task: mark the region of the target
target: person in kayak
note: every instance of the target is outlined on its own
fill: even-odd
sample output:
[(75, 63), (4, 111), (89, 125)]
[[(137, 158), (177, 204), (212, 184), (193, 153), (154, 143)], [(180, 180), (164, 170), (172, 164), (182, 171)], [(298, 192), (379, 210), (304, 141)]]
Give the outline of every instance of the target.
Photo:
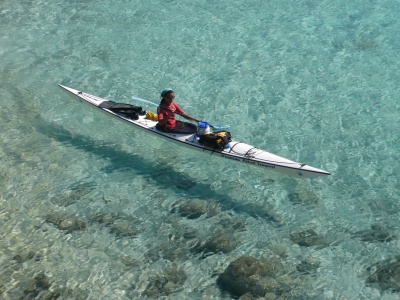
[(161, 100), (159, 106), (157, 110), (158, 118), (158, 122), (156, 126), (158, 130), (170, 133), (195, 133), (197, 130), (197, 125), (186, 122), (175, 120), (175, 114), (178, 113), (183, 116), (187, 120), (196, 122), (194, 118), (184, 112), (179, 106), (179, 105), (173, 102), (175, 97), (173, 89), (164, 89), (161, 93)]

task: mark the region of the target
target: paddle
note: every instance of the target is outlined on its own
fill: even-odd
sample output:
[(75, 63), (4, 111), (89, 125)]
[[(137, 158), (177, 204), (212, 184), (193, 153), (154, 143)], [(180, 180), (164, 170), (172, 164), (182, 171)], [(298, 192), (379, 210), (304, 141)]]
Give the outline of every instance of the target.
[[(132, 99), (150, 104), (155, 106), (160, 107), (164, 109), (166, 109), (184, 117), (188, 117), (188, 116), (177, 112), (172, 110), (168, 108), (155, 103), (145, 99), (133, 96), (132, 95)], [(229, 125), (219, 126), (209, 124), (211, 128), (218, 130), (223, 129), (228, 129), (229, 127)], [(200, 120), (190, 117), (191, 118), (195, 121), (198, 122), (200, 122)]]

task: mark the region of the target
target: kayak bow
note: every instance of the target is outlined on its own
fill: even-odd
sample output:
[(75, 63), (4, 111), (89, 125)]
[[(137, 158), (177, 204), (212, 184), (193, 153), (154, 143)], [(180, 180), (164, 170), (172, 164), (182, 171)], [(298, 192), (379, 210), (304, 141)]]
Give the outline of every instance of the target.
[(103, 107), (108, 107), (103, 104), (109, 101), (109, 100), (86, 93), (62, 85), (58, 85), (75, 98), (116, 118), (122, 121), (129, 123), (135, 127), (154, 135), (190, 148), (233, 161), (241, 162), (263, 168), (277, 171), (282, 173), (300, 178), (314, 178), (331, 174), (329, 172), (287, 159), (238, 141), (231, 141), (224, 150), (220, 151), (199, 143), (196, 134), (182, 134), (168, 133), (157, 130), (155, 126), (157, 122), (145, 118), (145, 116), (141, 116), (136, 120), (131, 119), (126, 116)]

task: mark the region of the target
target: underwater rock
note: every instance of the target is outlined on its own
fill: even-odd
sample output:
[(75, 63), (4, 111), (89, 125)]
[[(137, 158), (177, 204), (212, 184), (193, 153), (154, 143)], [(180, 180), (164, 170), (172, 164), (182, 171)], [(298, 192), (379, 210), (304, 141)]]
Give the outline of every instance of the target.
[(289, 298), (283, 297), (278, 298), (278, 296), (273, 293), (266, 293), (263, 297), (259, 297), (254, 295), (250, 293), (247, 293), (243, 295), (238, 299), (241, 300), (286, 300)]
[(271, 244), (269, 247), (272, 252), (282, 258), (285, 259), (289, 256), (287, 252), (287, 248), (285, 246), (277, 244)]
[(396, 238), (396, 236), (391, 233), (385, 226), (378, 224), (373, 224), (375, 225), (371, 225), (371, 229), (367, 230), (359, 231), (353, 234), (352, 237), (357, 237), (361, 238), (362, 241), (367, 242), (373, 243), (374, 242), (389, 242)]
[(127, 287), (127, 289), (125, 291), (126, 295), (128, 298), (129, 299), (134, 299), (138, 298), (137, 293), (138, 293), (136, 284), (132, 283)]
[(183, 231), (183, 233), (182, 235), (184, 239), (189, 240), (196, 238), (197, 234), (197, 229), (196, 229), (192, 227), (185, 227)]
[(293, 193), (288, 194), (289, 201), (293, 204), (301, 204), (303, 202), (301, 198), (300, 197), (299, 193), (295, 192)]
[(40, 299), (47, 300), (54, 300), (59, 299), (61, 295), (60, 294), (49, 291), (44, 291), (46, 292), (42, 292), (40, 296)]
[(195, 228), (187, 225), (188, 224), (183, 224), (174, 219), (171, 223), (170, 223), (172, 227), (169, 231), (168, 235), (168, 239), (170, 243), (180, 244), (181, 243), (188, 245), (189, 244), (193, 244), (193, 240), (197, 238), (198, 232), (199, 231)]
[(266, 293), (273, 293), (278, 290), (280, 285), (272, 276), (274, 276), (275, 266), (263, 262), (255, 258), (248, 256), (243, 256), (230, 263), (223, 273), (219, 275), (217, 282), (222, 289), (229, 292), (233, 295), (239, 297), (246, 294), (250, 294), (258, 297), (262, 297), (266, 295)]
[(241, 300), (256, 300), (260, 298), (258, 297), (257, 297), (250, 293), (247, 293), (243, 295), (238, 299)]
[(64, 230), (70, 232), (74, 231), (85, 230), (86, 228), (86, 223), (74, 217), (70, 218), (68, 218), (61, 221), (58, 225), (58, 227), (62, 230)]
[(69, 196), (61, 195), (59, 196), (55, 196), (51, 197), (50, 202), (59, 206), (63, 206), (66, 207), (75, 204), (81, 198), (74, 195)]
[(118, 215), (114, 213), (99, 213), (95, 214), (90, 217), (90, 221), (95, 222), (100, 224), (109, 225), (113, 224), (114, 220), (118, 218)]
[[(30, 250), (25, 250), (21, 252), (17, 254), (16, 253), (13, 257), (13, 260), (17, 261), (19, 263), (23, 263), (35, 257), (35, 252), (34, 252)], [(40, 256), (39, 258), (36, 260), (40, 260)]]
[(144, 295), (151, 298), (159, 298), (160, 296), (164, 296), (169, 295), (173, 293), (177, 290), (182, 287), (185, 282), (187, 277), (184, 271), (175, 267), (164, 269), (162, 274), (159, 274), (150, 279), (150, 281), (145, 290)]
[(95, 222), (101, 224), (110, 225), (117, 219), (122, 219), (131, 222), (135, 222), (137, 221), (132, 215), (123, 213), (109, 212), (104, 213), (102, 212), (97, 212), (99, 213), (92, 214), (89, 218), (91, 222)]
[(185, 201), (178, 206), (177, 208), (173, 208), (171, 212), (176, 212), (180, 214), (181, 216), (186, 217), (189, 219), (195, 219), (205, 214), (210, 217), (216, 215), (221, 212), (219, 205), (213, 202), (207, 201), (206, 200), (194, 199), (195, 200), (191, 200)]
[(82, 231), (86, 229), (86, 222), (82, 221), (75, 217), (69, 217), (58, 214), (50, 214), (45, 217), (46, 222), (50, 223), (56, 226), (57, 226), (58, 229), (66, 231), (69, 233), (75, 231)]
[(225, 253), (229, 253), (234, 250), (240, 245), (240, 241), (238, 237), (238, 232), (245, 230), (246, 223), (240, 219), (231, 216), (228, 214), (220, 217), (214, 225), (209, 230), (207, 236), (200, 237), (191, 243), (190, 248), (191, 253), (202, 253), (201, 258), (206, 258), (207, 256), (215, 254), (220, 252)]
[(120, 219), (125, 220), (131, 222), (135, 222), (136, 220), (134, 217), (128, 214), (112, 212), (107, 212), (105, 213), (101, 212), (97, 212), (99, 213), (92, 214), (89, 218), (91, 222), (95, 222), (100, 224), (109, 225), (113, 224), (113, 223), (116, 219)]
[(299, 204), (314, 205), (318, 203), (320, 201), (319, 200), (318, 196), (314, 193), (313, 192), (306, 190), (302, 189), (297, 192), (290, 193), (288, 196), (289, 200), (292, 204)]
[(136, 267), (140, 265), (140, 262), (135, 258), (129, 255), (123, 255), (119, 257), (120, 261), (127, 267), (132, 268)]
[(241, 230), (245, 229), (246, 223), (246, 222), (241, 219), (233, 217), (228, 217), (224, 216), (223, 218), (222, 216), (218, 222), (219, 226), (220, 225), (224, 228), (229, 228), (235, 230)]
[(77, 247), (82, 248), (90, 248), (95, 241), (95, 237), (88, 233), (84, 233), (78, 239), (77, 238), (75, 244), (76, 242)]
[(34, 277), (34, 284), (37, 289), (45, 290), (46, 289), (50, 288), (51, 284), (50, 285), (49, 280), (47, 277), (44, 273), (40, 273)]
[(373, 285), (377, 285), (383, 290), (391, 290), (396, 292), (400, 292), (400, 255), (395, 258), (396, 259), (390, 260), (386, 260), (382, 262), (377, 263), (367, 268), (368, 271), (372, 271), (375, 270), (373, 274), (369, 276), (367, 282)]
[(287, 299), (286, 297), (282, 297), (278, 298), (277, 295), (276, 295), (273, 293), (266, 293), (263, 298), (263, 300), (282, 300)]
[(111, 226), (110, 233), (115, 234), (119, 237), (130, 237), (135, 236), (138, 234), (138, 230), (134, 225), (129, 222), (125, 220), (120, 219), (116, 219)]
[(308, 247), (315, 246), (325, 247), (329, 244), (324, 238), (319, 236), (314, 230), (310, 229), (304, 231), (296, 233), (290, 234), (290, 238), (292, 241), (300, 246), (304, 246)]
[(139, 231), (135, 225), (136, 219), (130, 215), (111, 212), (106, 213), (97, 213), (90, 216), (90, 222), (95, 222), (102, 225), (106, 226), (110, 228), (110, 234), (114, 234), (118, 237), (132, 237), (137, 235)]
[(29, 285), (24, 289), (24, 293), (26, 297), (26, 298), (50, 300), (57, 299), (61, 296), (59, 293), (48, 291), (51, 286), (51, 285), (48, 278), (47, 277), (44, 273), (39, 273), (31, 280)]
[[(40, 295), (41, 297), (37, 299), (46, 299), (50, 300), (57, 299), (68, 299), (81, 300), (85, 300), (89, 298), (89, 292), (78, 287), (77, 286), (72, 289), (64, 287), (65, 286), (54, 286), (54, 283), (49, 290), (50, 291), (42, 292)], [(47, 296), (49, 298), (44, 298)]]
[(60, 214), (56, 213), (52, 213), (45, 216), (45, 221), (54, 225), (58, 225), (63, 219), (68, 218)]
[(301, 261), (301, 263), (296, 266), (297, 270), (302, 274), (305, 275), (310, 274), (314, 272), (318, 269), (320, 265), (320, 261), (316, 258), (314, 258), (310, 257), (312, 258), (308, 258), (305, 260)]
[(154, 262), (155, 261), (159, 260), (161, 258), (166, 259), (172, 262), (175, 262), (180, 259), (184, 259), (188, 257), (189, 251), (187, 247), (185, 245), (167, 242), (163, 243), (162, 243), (156, 247), (146, 252), (146, 259), (147, 259)]
[(240, 244), (232, 232), (218, 232), (203, 243), (199, 243), (191, 249), (196, 253), (202, 253), (202, 257), (204, 258), (210, 255), (221, 252), (228, 253), (232, 251)]

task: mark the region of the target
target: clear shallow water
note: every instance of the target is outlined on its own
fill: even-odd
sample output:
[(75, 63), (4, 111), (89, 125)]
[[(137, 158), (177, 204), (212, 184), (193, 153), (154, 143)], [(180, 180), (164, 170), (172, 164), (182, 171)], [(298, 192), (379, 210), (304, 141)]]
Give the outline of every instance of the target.
[[(49, 3), (44, 1), (3, 1), (0, 5), (0, 63), (1, 181), (0, 296), (10, 300), (20, 296), (41, 297), (48, 290), (64, 298), (121, 299), (153, 297), (204, 299), (231, 298), (217, 287), (215, 274), (222, 272), (230, 262), (243, 255), (279, 260), (291, 271), (308, 258), (316, 259), (320, 266), (308, 275), (286, 272), (279, 278), (294, 277), (289, 298), (318, 299), (398, 299), (399, 295), (367, 284), (368, 266), (400, 254), (399, 231), (398, 172), (399, 92), (398, 15), (400, 7), (396, 1), (321, 2), (309, 1), (292, 2), (236, 1), (228, 5), (217, 1), (156, 1), (144, 3), (138, 1)], [(58, 82), (119, 102), (129, 102), (132, 94), (156, 101), (160, 90), (167, 86), (175, 89), (178, 101), (184, 109), (199, 118), (206, 118), (214, 123), (229, 124), (234, 137), (274, 153), (331, 171), (332, 177), (308, 181), (302, 181), (241, 165), (235, 165), (195, 153), (147, 136), (72, 101), (57, 86)], [(196, 243), (215, 235), (231, 237), (232, 250), (205, 257), (194, 251)], [(211, 216), (191, 219), (174, 212), (177, 206), (194, 199), (206, 200), (215, 208)], [(293, 233), (311, 229), (327, 241), (309, 247), (299, 246), (290, 238)], [(356, 234), (377, 225), (385, 227), (392, 238), (384, 242)], [(50, 286), (36, 283), (36, 290), (32, 291), (32, 278), (38, 278), (43, 273)], [(169, 278), (170, 286), (157, 288), (159, 278)]]

